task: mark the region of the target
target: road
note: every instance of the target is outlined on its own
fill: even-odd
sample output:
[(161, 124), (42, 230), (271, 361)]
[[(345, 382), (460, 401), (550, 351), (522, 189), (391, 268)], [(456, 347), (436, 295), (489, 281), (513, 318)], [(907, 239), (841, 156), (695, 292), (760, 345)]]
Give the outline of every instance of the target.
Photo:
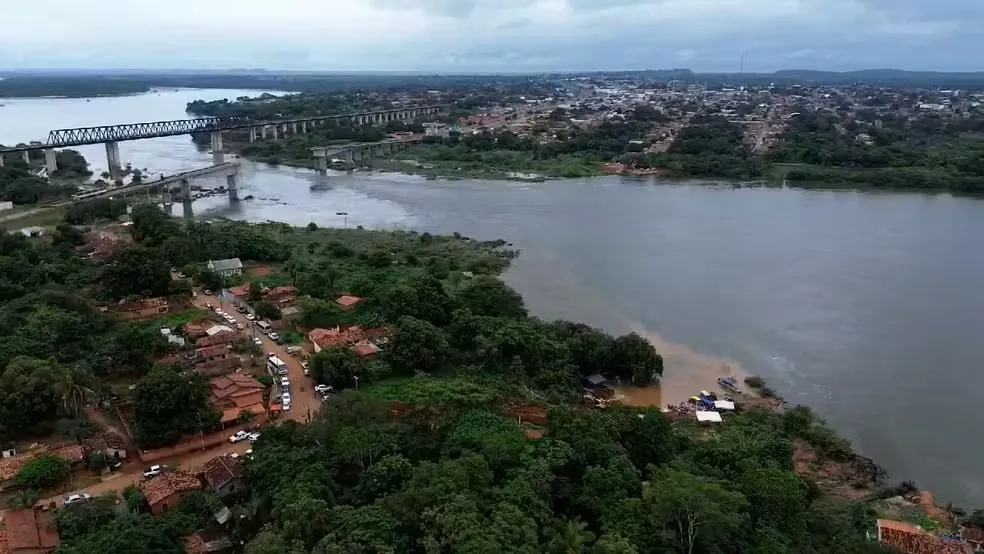
[[(245, 330), (238, 332), (260, 337), (263, 344), (262, 348), (264, 353), (272, 352), (284, 361), (288, 368), (288, 374), (291, 384), (292, 409), (283, 414), (284, 418), (306, 423), (321, 408), (321, 400), (313, 393), (313, 381), (304, 375), (300, 360), (287, 354), (285, 348), (275, 343), (257, 329), (241, 314), (235, 311), (230, 302), (219, 303), (219, 298), (213, 295), (205, 295), (200, 289), (196, 289), (197, 295), (192, 301), (196, 306), (207, 310), (208, 303), (218, 306), (245, 326)], [(98, 483), (42, 500), (39, 505), (55, 502), (60, 506), (65, 496), (84, 492), (96, 496), (111, 491), (120, 492), (128, 486), (137, 484), (142, 480), (143, 466), (135, 460), (124, 464), (122, 470), (112, 474)], [(225, 443), (219, 446), (202, 451), (197, 451), (156, 462), (185, 469), (194, 470), (216, 456), (232, 453), (242, 454), (251, 447), (249, 442), (243, 441), (238, 443)], [(4, 510), (0, 510), (1, 518)]]
[(240, 332), (252, 337), (259, 337), (262, 342), (262, 349), (265, 355), (272, 352), (287, 364), (292, 404), (291, 409), (282, 415), (287, 418), (303, 423), (312, 419), (322, 405), (320, 399), (313, 391), (314, 384), (310, 377), (305, 376), (299, 359), (289, 355), (284, 347), (273, 342), (240, 313), (235, 310), (231, 302), (225, 301), (214, 295), (205, 295), (200, 289), (196, 289), (197, 295), (193, 300), (194, 304), (203, 309), (208, 309), (207, 304), (211, 303), (234, 317), (237, 322), (241, 323), (245, 326), (245, 330)]

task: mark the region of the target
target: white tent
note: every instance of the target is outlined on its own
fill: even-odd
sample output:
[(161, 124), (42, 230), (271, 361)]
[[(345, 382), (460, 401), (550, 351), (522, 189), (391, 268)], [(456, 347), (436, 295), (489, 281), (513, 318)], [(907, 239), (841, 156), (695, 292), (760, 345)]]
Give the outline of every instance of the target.
[(720, 410), (735, 411), (735, 404), (731, 401), (719, 400), (714, 402), (715, 408)]
[(696, 411), (697, 422), (708, 422), (721, 423), (722, 419), (721, 415), (717, 412), (711, 411)]

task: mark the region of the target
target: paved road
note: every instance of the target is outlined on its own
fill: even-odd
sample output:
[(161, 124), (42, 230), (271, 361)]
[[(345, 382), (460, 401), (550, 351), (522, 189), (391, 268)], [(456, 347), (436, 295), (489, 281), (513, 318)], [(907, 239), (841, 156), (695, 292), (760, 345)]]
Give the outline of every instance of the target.
[(236, 312), (231, 302), (221, 300), (216, 295), (204, 295), (199, 288), (195, 290), (198, 294), (193, 303), (206, 310), (209, 303), (221, 309), (235, 318), (237, 322), (244, 324), (245, 330), (238, 332), (251, 336), (259, 337), (263, 343), (261, 347), (265, 355), (272, 352), (287, 364), (292, 404), (291, 409), (284, 413), (285, 417), (300, 422), (306, 422), (315, 415), (322, 405), (320, 399), (313, 391), (314, 384), (310, 377), (304, 376), (301, 360), (288, 354), (284, 347), (273, 342), (240, 313)]

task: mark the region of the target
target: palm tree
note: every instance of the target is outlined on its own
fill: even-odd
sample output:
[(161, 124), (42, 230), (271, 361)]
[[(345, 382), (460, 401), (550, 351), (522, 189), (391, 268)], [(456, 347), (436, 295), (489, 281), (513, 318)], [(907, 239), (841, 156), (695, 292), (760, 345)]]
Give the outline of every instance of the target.
[(594, 538), (594, 534), (587, 530), (587, 526), (583, 521), (577, 520), (567, 520), (556, 532), (555, 536), (550, 544), (550, 551), (555, 554), (579, 554), (583, 552), (586, 545), (591, 543)]
[(27, 509), (33, 507), (38, 501), (40, 497), (38, 492), (34, 489), (23, 489), (16, 492), (7, 500), (7, 507), (11, 509)]
[(91, 387), (93, 383), (93, 377), (88, 371), (78, 366), (57, 366), (52, 377), (52, 390), (60, 401), (65, 413), (76, 418), (80, 414), (86, 403), (87, 398), (95, 393)]

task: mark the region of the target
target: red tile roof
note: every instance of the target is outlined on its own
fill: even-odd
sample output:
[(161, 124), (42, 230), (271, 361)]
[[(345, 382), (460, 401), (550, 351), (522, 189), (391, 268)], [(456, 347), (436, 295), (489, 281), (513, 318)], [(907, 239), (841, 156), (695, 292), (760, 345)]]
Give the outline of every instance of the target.
[(196, 357), (203, 359), (207, 359), (230, 354), (231, 352), (227, 344), (218, 344), (212, 346), (197, 348), (196, 351)]
[(906, 522), (877, 519), (879, 542), (893, 547), (904, 554), (972, 554), (972, 550), (967, 544), (944, 540), (927, 532), (921, 528)]
[(352, 350), (361, 356), (370, 356), (376, 354), (379, 350), (379, 348), (372, 344), (367, 342), (363, 342), (352, 347)]
[(6, 549), (11, 553), (21, 549), (33, 552), (50, 552), (59, 546), (59, 538), (57, 528), (52, 514), (31, 509), (23, 509), (21, 510), (7, 510), (4, 517), (6, 528)]
[(349, 308), (354, 306), (363, 300), (360, 297), (345, 295), (339, 297), (334, 301), (344, 308)]
[(210, 379), (210, 385), (213, 397), (220, 399), (224, 399), (240, 395), (250, 394), (256, 391), (263, 391), (265, 388), (261, 383), (251, 376), (240, 373), (235, 373)]
[(228, 289), (229, 293), (233, 295), (238, 297), (242, 297), (247, 296), (249, 292), (249, 288), (245, 285), (240, 285)]
[(198, 339), (195, 344), (196, 348), (203, 348), (223, 344), (232, 343), (236, 336), (236, 333), (231, 331), (221, 331), (216, 334)]
[(219, 489), (231, 481), (242, 476), (244, 472), (244, 468), (242, 463), (239, 459), (226, 455), (221, 456), (217, 456), (208, 461), (202, 468), (202, 478), (211, 489)]
[(201, 489), (202, 485), (200, 481), (196, 476), (184, 471), (178, 470), (179, 471), (166, 472), (158, 476), (143, 482), (138, 486), (144, 495), (148, 503), (152, 506), (161, 502), (176, 493), (187, 492)]

